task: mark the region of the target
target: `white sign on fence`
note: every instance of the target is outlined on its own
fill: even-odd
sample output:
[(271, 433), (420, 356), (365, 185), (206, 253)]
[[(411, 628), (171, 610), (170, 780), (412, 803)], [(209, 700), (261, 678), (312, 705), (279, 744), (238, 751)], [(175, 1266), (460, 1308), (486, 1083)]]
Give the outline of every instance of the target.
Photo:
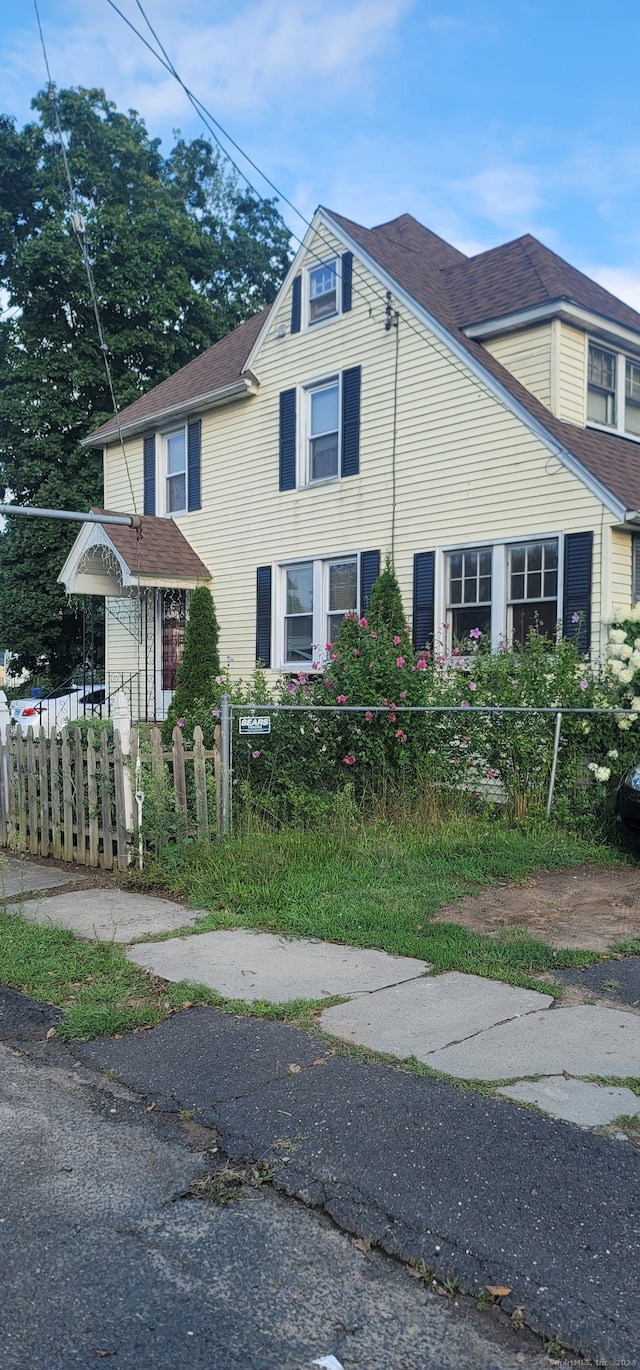
[(270, 733), (271, 721), (269, 717), (265, 716), (246, 716), (239, 719), (239, 734), (244, 735), (260, 734), (263, 735)]

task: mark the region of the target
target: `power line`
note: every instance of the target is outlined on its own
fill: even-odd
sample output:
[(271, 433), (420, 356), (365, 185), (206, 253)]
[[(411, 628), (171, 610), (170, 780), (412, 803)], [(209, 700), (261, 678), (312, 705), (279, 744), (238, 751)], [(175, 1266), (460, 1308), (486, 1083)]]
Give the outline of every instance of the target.
[(55, 85), (52, 78), (37, 0), (33, 0), (48, 81), (48, 93), (51, 100), (69, 194), (71, 225), (79, 246), (85, 268), (97, 329), (100, 348), (102, 354), (110, 396), (116, 421), (120, 446), (125, 465), (133, 506), (134, 513), (137, 513), (135, 495), (120, 422), (120, 413), (115, 393), (107, 345), (101, 319), (92, 267), (87, 247), (84, 217), (80, 211), (70, 169), (67, 151), (62, 130)]
[[(247, 186), (260, 202), (264, 203), (265, 199), (238, 165), (218, 136), (217, 129), (284, 203), (288, 205), (307, 228), (313, 231), (317, 238), (335, 253), (334, 245), (306, 217), (232, 137), (209, 110), (188, 87), (175, 68), (146, 14), (141, 0), (136, 0), (137, 6), (161, 51), (158, 52), (113, 0), (106, 1), (162, 66), (174, 77), (189, 99), (194, 109), (221, 151)], [(488, 380), (476, 376), (470, 361), (469, 366), (464, 368), (452, 351), (441, 346), (435, 337), (425, 331), (427, 326), (418, 327), (407, 310), (403, 309), (401, 316), (404, 325), (439, 358), (451, 365), (466, 382), (472, 384), (485, 398), (488, 394), (508, 413), (512, 412), (509, 403), (493, 390)], [(372, 319), (371, 291), (374, 303), (386, 308), (387, 299), (382, 287), (373, 286), (368, 278), (361, 273), (356, 259), (353, 266), (352, 278), (363, 288), (353, 285), (353, 293), (365, 301)], [(307, 244), (307, 251), (321, 264), (326, 260)], [(300, 246), (305, 246), (305, 241), (292, 229), (290, 234)]]

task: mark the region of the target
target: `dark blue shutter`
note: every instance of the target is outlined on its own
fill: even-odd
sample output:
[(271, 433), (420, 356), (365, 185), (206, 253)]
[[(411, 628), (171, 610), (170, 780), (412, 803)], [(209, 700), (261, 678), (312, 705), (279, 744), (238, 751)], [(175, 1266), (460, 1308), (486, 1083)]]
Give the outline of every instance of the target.
[(272, 569), (270, 565), (257, 568), (257, 606), (256, 629), (256, 660), (260, 662), (266, 667), (271, 667), (271, 633)]
[(279, 466), (279, 490), (290, 490), (296, 488), (296, 389), (291, 389), (280, 393)]
[(188, 512), (201, 509), (201, 420), (197, 419), (189, 423), (188, 428)]
[(300, 331), (301, 327), (301, 276), (297, 275), (294, 279), (292, 284), (291, 303), (291, 332), (296, 333)]
[(361, 617), (365, 614), (369, 606), (372, 587), (380, 573), (380, 552), (376, 550), (360, 553), (360, 611)]
[[(589, 651), (591, 636), (591, 594), (592, 572), (593, 531), (565, 535), (564, 543), (564, 585), (563, 630), (565, 636), (576, 637), (577, 645), (582, 654)], [(579, 615), (579, 625), (574, 619)]]
[(342, 449), (341, 472), (343, 477), (352, 476), (359, 473), (360, 419), (361, 367), (357, 366), (344, 371), (342, 375)]
[(633, 606), (640, 601), (640, 534), (636, 533), (632, 535), (632, 600)]
[(342, 256), (342, 312), (346, 312), (352, 309), (352, 286), (353, 264), (353, 254), (350, 252), (345, 252)]
[(144, 514), (155, 515), (155, 493), (156, 477), (155, 434), (145, 434), (143, 442), (143, 464)]
[(433, 551), (414, 554), (413, 597), (413, 643), (415, 651), (421, 651), (427, 646), (432, 647), (434, 634), (434, 587), (435, 553)]

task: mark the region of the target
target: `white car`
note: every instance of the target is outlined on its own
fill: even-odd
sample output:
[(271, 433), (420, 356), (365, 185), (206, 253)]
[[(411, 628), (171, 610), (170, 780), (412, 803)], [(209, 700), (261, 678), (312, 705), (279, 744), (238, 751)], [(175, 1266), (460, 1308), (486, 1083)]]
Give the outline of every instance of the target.
[(10, 706), (11, 721), (15, 725), (19, 725), (25, 734), (30, 725), (36, 735), (41, 726), (47, 735), (58, 734), (66, 723), (83, 717), (108, 716), (105, 684), (95, 684), (89, 687), (81, 687), (52, 693), (49, 697), (13, 700)]

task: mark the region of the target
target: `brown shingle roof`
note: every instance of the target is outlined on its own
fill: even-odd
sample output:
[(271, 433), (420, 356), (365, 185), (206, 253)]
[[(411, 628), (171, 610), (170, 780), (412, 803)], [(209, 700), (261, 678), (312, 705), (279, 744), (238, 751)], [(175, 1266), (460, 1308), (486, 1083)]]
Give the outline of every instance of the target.
[[(480, 300), (480, 279), (485, 258), (491, 284), (491, 312), (493, 316), (561, 295), (561, 281), (574, 300), (640, 333), (640, 315), (529, 237), (468, 260), (451, 247), (449, 257), (447, 245), (426, 230), (409, 234), (395, 234), (392, 223), (370, 231), (328, 210), (333, 220), (454, 336), (457, 342), (611, 493), (628, 509), (640, 509), (640, 444), (618, 436), (578, 427), (555, 418), (550, 411), (480, 344), (467, 338), (463, 330), (470, 322), (467, 300)], [(508, 275), (507, 264), (520, 263), (513, 271), (511, 284), (501, 287), (502, 275)], [(478, 279), (475, 296), (465, 293), (475, 280), (474, 271)]]
[[(568, 299), (640, 334), (640, 314), (570, 265), (530, 235), (469, 258), (407, 214), (369, 230), (330, 210), (326, 213), (404, 289), (443, 325), (465, 350), (614, 496), (628, 509), (640, 509), (640, 445), (627, 439), (559, 421), (479, 343), (467, 338), (464, 329), (471, 324), (553, 300)], [(249, 355), (269, 312), (263, 310), (121, 413), (121, 424), (141, 427), (169, 409), (187, 405), (241, 378)], [(91, 434), (89, 441), (97, 444), (116, 433), (113, 419)], [(117, 534), (131, 536), (128, 529), (111, 529), (114, 542)], [(177, 529), (171, 519), (150, 521)], [(151, 573), (162, 573), (160, 564)]]
[[(134, 579), (139, 574), (144, 581), (153, 583), (153, 578), (158, 577), (161, 583), (174, 578), (178, 581), (210, 582), (211, 573), (190, 545), (174, 519), (143, 515), (140, 518), (140, 536), (137, 529), (119, 525), (106, 525), (105, 530), (110, 540), (125, 563)], [(91, 511), (97, 513), (118, 513), (99, 509)]]
[(545, 302), (561, 299), (569, 300), (639, 333), (640, 314), (557, 255), (529, 234), (518, 239), (473, 257), (444, 270), (446, 290), (460, 327), (467, 326)]
[[(120, 425), (125, 428), (133, 424), (142, 427), (156, 416), (174, 408), (196, 402), (200, 398), (241, 379), (247, 358), (269, 311), (264, 310), (243, 323), (235, 330), (125, 409), (120, 414)], [(99, 445), (107, 438), (117, 437), (117, 426), (113, 418), (91, 433), (87, 442)]]

